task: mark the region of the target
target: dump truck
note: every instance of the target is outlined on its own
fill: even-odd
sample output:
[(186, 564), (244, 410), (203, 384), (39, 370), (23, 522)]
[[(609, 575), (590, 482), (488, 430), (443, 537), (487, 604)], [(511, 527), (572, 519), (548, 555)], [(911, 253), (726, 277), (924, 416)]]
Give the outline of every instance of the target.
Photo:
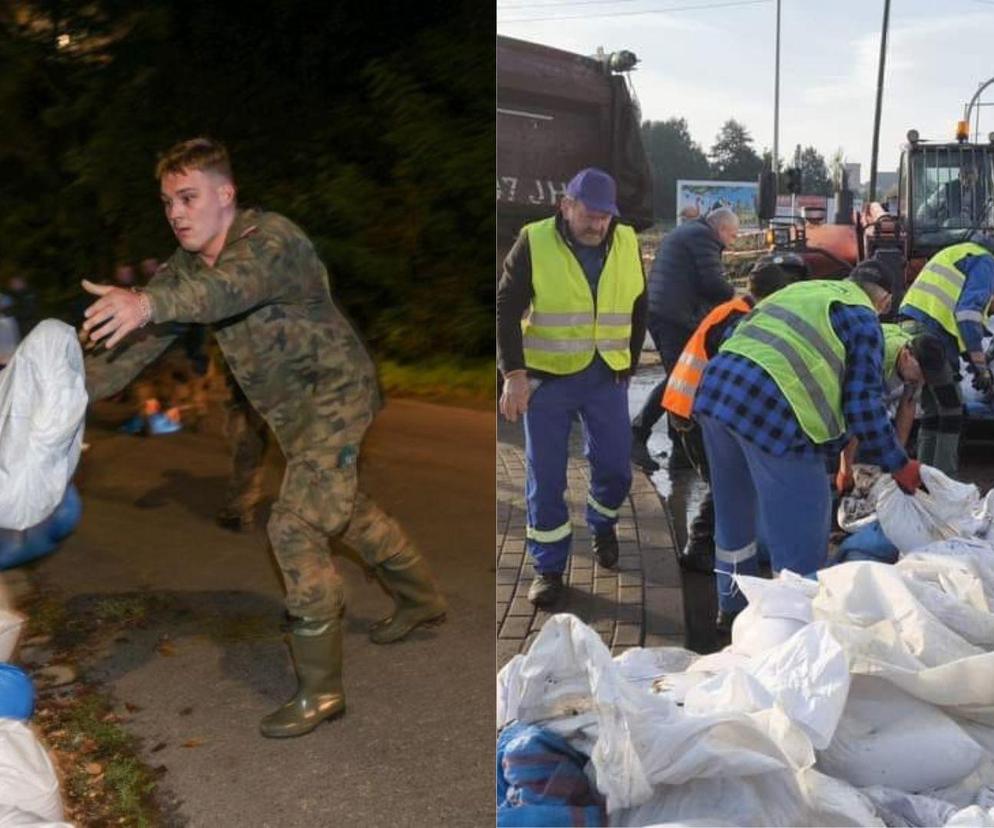
[(497, 39), (497, 161), (496, 172), (498, 263), (502, 261), (524, 223), (551, 216), (571, 177), (584, 167), (597, 166), (613, 174), (618, 186), (618, 204), (623, 220), (641, 231), (653, 222), (651, 170), (641, 139), (638, 107), (629, 89), (627, 74), (638, 61), (630, 51), (589, 57), (500, 35)]

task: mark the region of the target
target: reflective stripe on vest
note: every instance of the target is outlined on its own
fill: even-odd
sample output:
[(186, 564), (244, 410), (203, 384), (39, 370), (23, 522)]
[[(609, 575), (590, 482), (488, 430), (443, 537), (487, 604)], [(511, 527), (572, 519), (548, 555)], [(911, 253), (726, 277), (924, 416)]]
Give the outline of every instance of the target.
[(596, 351), (613, 370), (625, 370), (631, 366), (631, 314), (635, 301), (645, 289), (637, 238), (631, 227), (615, 225), (611, 244), (598, 284), (596, 307), (589, 283), (577, 259), (556, 228), (555, 217), (526, 225), (532, 268), (533, 299), (529, 314), (522, 323), (525, 363), (528, 368), (560, 375), (576, 373), (589, 365)]
[(881, 323), (884, 339), (884, 378), (886, 382), (890, 382), (896, 373), (896, 365), (898, 356), (901, 350), (911, 342), (914, 337), (895, 323)]
[(744, 356), (764, 369), (775, 382), (796, 416), (803, 431), (815, 444), (821, 444), (841, 436), (845, 430), (845, 420), (842, 409), (842, 390), (846, 366), (845, 348), (830, 324), (830, 307), (834, 303), (865, 307), (876, 313), (865, 291), (853, 282), (817, 280), (789, 285), (761, 302), (738, 326), (719, 350)]
[(666, 383), (663, 394), (661, 404), (664, 409), (686, 419), (690, 419), (695, 395), (708, 361), (706, 347), (706, 339), (712, 328), (726, 320), (731, 313), (736, 312), (748, 313), (752, 307), (744, 298), (736, 297), (715, 307), (701, 322), (687, 343)]
[(966, 346), (959, 329), (958, 321), (976, 321), (986, 325), (986, 316), (978, 311), (955, 312), (966, 280), (966, 275), (955, 266), (966, 256), (991, 256), (990, 252), (980, 245), (970, 242), (948, 246), (929, 259), (906, 293), (902, 306), (915, 308), (938, 322), (944, 330), (956, 339), (960, 351), (966, 351)]

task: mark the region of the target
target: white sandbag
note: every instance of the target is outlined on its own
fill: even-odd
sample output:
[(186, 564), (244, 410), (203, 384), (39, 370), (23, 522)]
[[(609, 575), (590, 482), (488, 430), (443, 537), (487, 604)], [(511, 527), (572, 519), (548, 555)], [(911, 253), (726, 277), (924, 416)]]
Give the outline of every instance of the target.
[(614, 660), (622, 677), (632, 685), (650, 689), (660, 679), (671, 674), (684, 675), (686, 670), (700, 657), (698, 653), (679, 647), (668, 647), (646, 648), (634, 647), (615, 657)]
[(877, 562), (859, 561), (844, 563), (819, 571), (818, 580), (821, 587), (812, 605), (816, 617), (870, 631), (875, 646), (882, 647), (897, 639), (917, 661), (916, 669), (921, 665), (932, 667), (981, 654), (983, 650), (973, 645), (941, 622), (919, 601), (908, 587), (901, 573), (891, 565)]
[(987, 603), (983, 581), (973, 561), (932, 555), (907, 557), (895, 565), (896, 570), (904, 576), (905, 583), (918, 602), (942, 623), (971, 643), (989, 649), (994, 643), (994, 615)]
[(985, 809), (976, 805), (972, 805), (953, 814), (944, 824), (946, 826), (967, 826), (970, 828), (994, 828), (994, 809)]
[(52, 821), (12, 806), (0, 805), (0, 828), (74, 828), (70, 823), (61, 821)]
[(987, 528), (982, 515), (982, 508), (977, 487), (954, 480), (933, 467), (921, 465), (921, 478), (929, 492), (918, 490), (912, 495), (904, 494), (890, 475), (882, 476), (875, 487), (877, 516), (884, 534), (902, 552), (912, 552), (933, 542), (959, 536), (970, 537)]
[(73, 328), (55, 319), (41, 321), (22, 342), (8, 365), (0, 374), (0, 528), (22, 530), (42, 522), (60, 503), (80, 457), (87, 396), (85, 389), (82, 352)]
[(969, 775), (985, 756), (985, 751), (947, 716), (932, 706), (916, 699), (883, 680), (869, 677), (854, 676), (848, 699), (830, 745), (818, 754), (818, 770), (859, 787), (879, 785), (916, 793), (954, 783)]
[(0, 718), (0, 803), (34, 814), (43, 819), (57, 822), (62, 820), (63, 812), (57, 776), (48, 755), (30, 728), (21, 721)]
[(0, 609), (0, 662), (6, 662), (10, 660), (15, 650), (26, 620), (25, 616), (12, 610)]
[(731, 646), (734, 651), (751, 657), (759, 655), (785, 642), (806, 625), (804, 622), (788, 618), (764, 616), (759, 608), (749, 604), (733, 621), (731, 633)]
[(747, 667), (736, 667), (718, 674), (688, 690), (684, 702), (685, 711), (697, 715), (733, 711), (751, 713), (774, 708), (781, 710), (805, 733), (815, 748), (823, 748), (829, 745), (845, 705), (850, 683), (848, 662), (842, 647), (833, 637), (826, 622), (819, 622), (804, 626), (787, 641), (759, 655)]
[(957, 810), (956, 806), (946, 801), (929, 796), (909, 793), (889, 787), (875, 785), (859, 789), (861, 793), (871, 800), (878, 815), (889, 828), (920, 828), (920, 826), (944, 826), (946, 822)]
[(852, 786), (819, 773), (812, 768), (797, 772), (781, 771), (741, 777), (722, 777), (691, 780), (679, 786), (658, 786), (650, 800), (638, 807), (611, 814), (611, 826), (685, 825), (786, 826), (880, 826), (884, 824), (876, 815), (871, 802)]
[(972, 566), (972, 570), (981, 578), (986, 605), (994, 608), (994, 546), (988, 541), (978, 538), (968, 538), (958, 537), (947, 540), (935, 542), (910, 553), (906, 553), (900, 558), (913, 560), (933, 555), (948, 559), (968, 561)]
[(667, 697), (632, 686), (623, 677), (599, 635), (572, 615), (558, 614), (549, 619), (515, 669), (519, 698), (507, 700), (505, 716), (513, 714), (522, 722), (538, 722), (561, 735), (593, 738), (591, 757), (598, 789), (605, 797), (609, 812), (643, 803), (651, 797), (653, 787), (660, 784), (678, 785), (698, 777), (737, 777), (782, 770), (796, 770), (815, 761), (809, 740), (779, 709), (751, 715), (733, 713), (703, 716), (689, 716)]
[(813, 619), (811, 601), (818, 591), (818, 584), (785, 569), (776, 579), (767, 579), (744, 575), (735, 575), (735, 581), (747, 599), (748, 605), (733, 621), (731, 646), (733, 651), (749, 656), (759, 655), (785, 642), (796, 632)]

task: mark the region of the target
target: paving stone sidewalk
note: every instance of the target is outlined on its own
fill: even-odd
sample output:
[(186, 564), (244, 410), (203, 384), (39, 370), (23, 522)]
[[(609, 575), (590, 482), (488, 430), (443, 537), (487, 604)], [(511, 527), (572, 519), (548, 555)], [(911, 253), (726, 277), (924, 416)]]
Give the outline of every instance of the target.
[[(599, 567), (590, 550), (590, 535), (584, 516), (590, 473), (577, 440), (573, 441), (568, 469), (567, 501), (573, 526), (573, 546), (565, 578), (569, 588), (555, 611), (572, 613), (593, 627), (616, 655), (635, 646), (683, 646), (683, 603), (671, 524), (660, 497), (647, 476), (635, 469), (631, 492), (621, 511), (618, 526), (620, 557), (615, 571)], [(519, 429), (502, 422), (498, 430), (497, 471), (497, 655), (499, 668), (517, 653), (525, 651), (550, 614), (536, 611), (526, 595), (534, 573), (525, 550), (525, 458)]]

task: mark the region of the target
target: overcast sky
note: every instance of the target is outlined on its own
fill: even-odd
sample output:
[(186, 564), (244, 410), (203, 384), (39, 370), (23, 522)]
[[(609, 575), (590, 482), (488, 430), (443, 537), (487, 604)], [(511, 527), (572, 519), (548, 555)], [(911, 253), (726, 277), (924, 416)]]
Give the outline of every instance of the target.
[[(773, 144), (776, 0), (614, 0), (498, 0), (497, 33), (584, 54), (629, 49), (642, 61), (632, 76), (645, 121), (685, 117), (692, 136), (707, 152), (723, 122), (733, 117), (746, 125), (758, 151)], [(883, 0), (781, 0), (780, 155), (789, 155), (797, 143), (815, 146), (827, 159), (842, 146), (848, 162), (861, 162), (864, 183), (869, 173)], [(994, 0), (892, 0), (880, 139), (879, 169), (895, 170), (906, 131), (914, 126), (924, 138), (951, 140), (963, 108), (980, 84), (994, 76)], [(993, 106), (981, 110), (981, 135), (994, 131)], [(994, 83), (980, 99), (994, 104)], [(682, 11), (639, 13), (646, 10), (697, 8)]]

